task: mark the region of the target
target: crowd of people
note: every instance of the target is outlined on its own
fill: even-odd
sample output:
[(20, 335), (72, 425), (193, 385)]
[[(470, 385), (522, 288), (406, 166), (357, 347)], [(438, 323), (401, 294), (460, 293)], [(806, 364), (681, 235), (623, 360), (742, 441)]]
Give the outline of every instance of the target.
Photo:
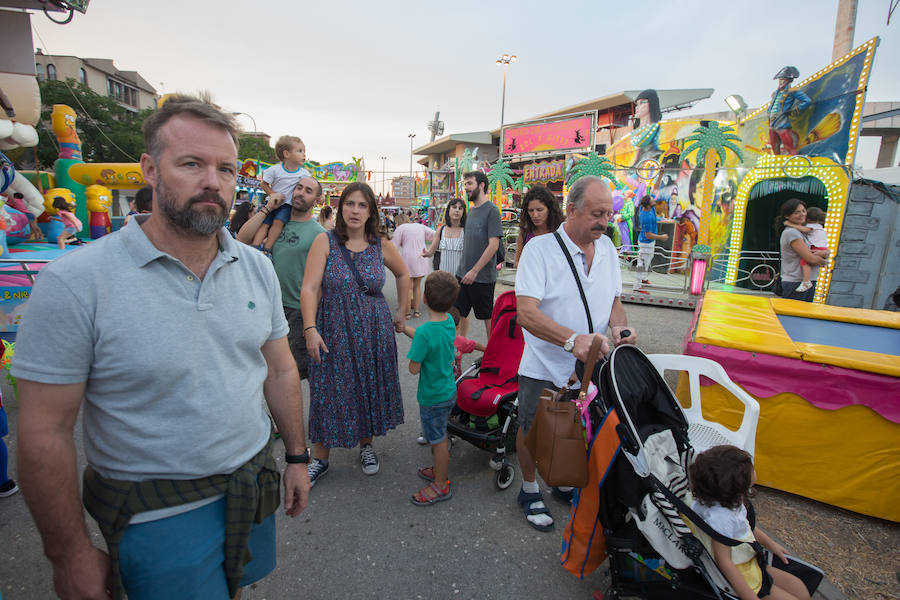
[[(333, 212), (312, 213), (322, 198), (322, 185), (302, 168), (306, 148), (298, 137), (284, 136), (275, 146), (282, 163), (265, 173), (266, 202), (255, 212), (239, 203), (228, 234), (225, 225), (236, 182), (237, 134), (232, 117), (198, 99), (174, 95), (145, 121), (141, 167), (152, 192), (152, 212), (134, 215), (130, 225), (48, 265), (37, 280), (20, 327), (12, 373), (19, 380), (19, 481), (53, 567), (55, 588), (62, 597), (178, 597), (231, 598), (275, 568), (275, 513), (282, 491), (286, 515), (294, 517), (306, 508), (310, 489), (327, 473), (332, 449), (358, 447), (361, 471), (371, 477), (381, 468), (374, 441), (404, 422), (396, 334), (409, 335), (408, 370), (418, 376), (417, 396), (423, 441), (431, 445), (433, 464), (416, 469), (427, 485), (410, 496), (413, 505), (429, 506), (452, 498), (446, 425), (456, 397), (454, 363), (480, 345), (466, 338), (470, 312), (489, 332), (502, 230), (499, 209), (487, 199), (488, 179), (480, 170), (464, 174), (467, 203), (451, 200), (437, 232), (419, 223), (398, 224), (392, 240), (386, 238), (373, 191), (363, 182), (346, 186)], [(555, 524), (535, 478), (535, 464), (524, 442), (543, 389), (560, 389), (597, 340), (607, 353), (612, 345), (637, 341), (620, 299), (622, 284), (615, 247), (605, 233), (613, 212), (610, 188), (601, 178), (587, 176), (572, 185), (565, 219), (548, 189), (535, 185), (525, 197), (515, 289), (526, 346), (519, 367), (519, 430), (516, 442), (523, 480), (518, 499), (526, 524), (540, 531), (551, 531)], [(82, 408), (86, 459), (83, 502), (103, 533), (108, 553), (92, 545), (81, 511), (72, 428)], [(397, 305), (391, 306), (383, 293), (387, 269), (395, 276)], [(275, 435), (282, 439), (286, 466), (281, 474), (272, 457)], [(301, 396), (301, 378), (310, 380), (308, 428)], [(412, 329), (407, 320), (421, 316), (422, 295), (428, 318)], [(100, 261), (118, 274), (112, 278), (94, 267)], [(141, 306), (141, 327), (134, 327), (134, 307)], [(553, 494), (568, 499), (572, 490), (555, 487)], [(160, 294), (167, 298), (165, 305), (144, 302)], [(784, 220), (803, 225), (793, 210)]]

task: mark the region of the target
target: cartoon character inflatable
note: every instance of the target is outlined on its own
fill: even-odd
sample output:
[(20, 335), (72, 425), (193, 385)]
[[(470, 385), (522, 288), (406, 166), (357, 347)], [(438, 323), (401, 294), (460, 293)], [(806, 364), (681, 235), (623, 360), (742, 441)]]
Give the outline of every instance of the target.
[(53, 188), (45, 192), (44, 197), (44, 206), (45, 210), (44, 217), (39, 220), (39, 226), (44, 234), (48, 242), (53, 243), (57, 243), (59, 236), (63, 234), (65, 227), (63, 222), (58, 215), (58, 211), (53, 204), (54, 198), (61, 197), (65, 199), (68, 204), (73, 205), (77, 203), (75, 194), (67, 188)]
[(112, 195), (109, 189), (100, 185), (91, 185), (86, 187), (87, 209), (89, 213), (89, 219), (90, 235), (91, 239), (97, 239), (111, 232), (111, 220), (108, 211), (112, 201)]

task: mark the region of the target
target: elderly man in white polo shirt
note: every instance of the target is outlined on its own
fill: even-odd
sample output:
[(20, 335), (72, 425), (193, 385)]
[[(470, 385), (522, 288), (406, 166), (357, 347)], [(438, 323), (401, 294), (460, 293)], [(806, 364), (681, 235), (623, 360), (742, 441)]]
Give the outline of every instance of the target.
[[(548, 234), (532, 239), (524, 248), (516, 275), (516, 289), (518, 322), (524, 329), (525, 347), (519, 369), (519, 430), (517, 438), (517, 450), (524, 482), (518, 498), (529, 525), (542, 532), (553, 529), (553, 521), (535, 480), (535, 463), (523, 440), (533, 420), (541, 390), (545, 388), (557, 389), (565, 385), (575, 368), (576, 359), (585, 361), (594, 337), (602, 338), (604, 355), (609, 351), (609, 341), (605, 335), (609, 327), (613, 344), (633, 343), (636, 338), (633, 327), (627, 327), (630, 332), (626, 339), (620, 336), (626, 330), (627, 319), (620, 299), (622, 284), (615, 247), (605, 232), (612, 213), (612, 196), (607, 182), (599, 177), (587, 176), (576, 181), (569, 191), (567, 218), (555, 234)], [(587, 299), (594, 331), (589, 330), (587, 314), (569, 262), (556, 238), (557, 233), (571, 257)], [(567, 499), (570, 490), (555, 490), (554, 494)]]

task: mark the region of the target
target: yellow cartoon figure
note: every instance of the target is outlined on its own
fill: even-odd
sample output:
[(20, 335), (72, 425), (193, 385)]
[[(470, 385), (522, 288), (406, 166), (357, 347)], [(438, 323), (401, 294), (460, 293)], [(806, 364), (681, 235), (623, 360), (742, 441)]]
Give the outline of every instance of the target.
[(53, 131), (59, 141), (60, 149), (59, 158), (81, 160), (81, 143), (75, 127), (77, 116), (74, 110), (70, 106), (59, 104), (55, 104), (51, 113), (51, 122)]
[(73, 214), (77, 203), (76, 197), (72, 191), (66, 188), (53, 188), (44, 193), (44, 205), (46, 212), (37, 220), (45, 235), (49, 243), (58, 243), (61, 249), (68, 243), (81, 243), (75, 235), (82, 230), (81, 222)]
[(97, 239), (111, 232), (111, 220), (108, 212), (112, 201), (112, 195), (109, 189), (100, 185), (89, 185), (85, 190), (87, 201), (87, 207), (89, 214), (89, 230), (91, 239)]

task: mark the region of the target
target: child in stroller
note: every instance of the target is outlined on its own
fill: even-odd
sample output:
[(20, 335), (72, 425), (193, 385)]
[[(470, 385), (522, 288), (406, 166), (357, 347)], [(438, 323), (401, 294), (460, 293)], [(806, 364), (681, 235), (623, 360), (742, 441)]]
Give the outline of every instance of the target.
[(524, 346), (522, 331), (516, 321), (516, 299), (514, 291), (507, 291), (496, 298), (492, 313), (490, 336), (482, 357), (471, 367), (463, 372), (457, 380), (457, 403), (451, 415), (448, 425), (448, 433), (494, 453), (489, 465), (496, 471), (494, 480), (497, 488), (501, 490), (508, 488), (514, 480), (515, 470), (506, 458), (506, 451), (514, 449), (518, 429), (517, 416), (517, 372)]
[[(746, 541), (756, 540), (782, 562), (788, 564), (785, 549), (757, 527), (751, 529), (745, 504), (748, 499), (751, 486), (756, 482), (756, 475), (750, 455), (745, 451), (734, 446), (719, 445), (699, 454), (689, 468), (694, 501), (691, 508), (715, 530), (726, 537)], [(776, 600), (809, 600), (810, 596), (805, 586), (797, 577), (773, 567), (761, 568), (752, 546), (742, 544), (731, 548), (696, 531), (701, 541), (713, 557), (718, 566), (742, 600), (756, 600), (761, 597)]]
[[(598, 567), (608, 555), (611, 584), (605, 599), (635, 596), (649, 600), (734, 600), (758, 597), (755, 593), (743, 594), (734, 584), (747, 586), (744, 578), (729, 570), (710, 545), (708, 550), (701, 541), (705, 535), (726, 547), (741, 547), (752, 556), (759, 556), (760, 563), (769, 561), (761, 546), (723, 535), (689, 506), (693, 500), (688, 474), (695, 459), (686, 417), (674, 395), (650, 360), (636, 346), (618, 346), (603, 365), (599, 377), (600, 399), (591, 404), (591, 419), (600, 425), (590, 443), (588, 457), (590, 484), (578, 491), (563, 538), (562, 566), (580, 578)], [(780, 575), (769, 598), (809, 598), (824, 577), (820, 569), (791, 557), (788, 565), (783, 564), (784, 550), (762, 535), (760, 539), (779, 555), (770, 565), (795, 574), (807, 589), (808, 595), (788, 584), (789, 595), (782, 594)], [(697, 494), (701, 503), (725, 499), (716, 483), (710, 492)], [(750, 531), (755, 528), (755, 516), (748, 502), (747, 517)], [(750, 488), (750, 475), (737, 494), (742, 498)], [(596, 535), (598, 523), (603, 529), (603, 536)]]

